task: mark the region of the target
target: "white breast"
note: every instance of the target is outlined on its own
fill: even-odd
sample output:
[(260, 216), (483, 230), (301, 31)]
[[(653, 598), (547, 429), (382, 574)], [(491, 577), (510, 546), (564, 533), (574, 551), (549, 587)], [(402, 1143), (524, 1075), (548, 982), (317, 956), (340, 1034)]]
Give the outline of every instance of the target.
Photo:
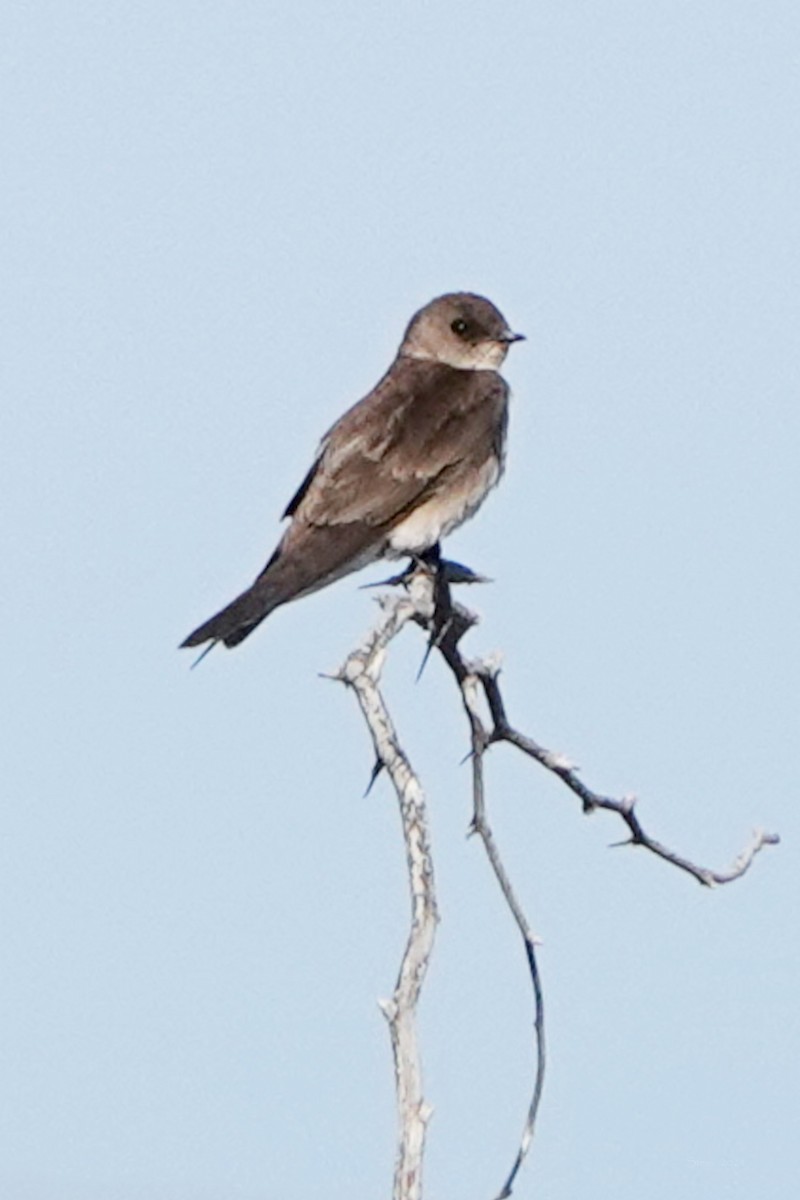
[(421, 552), (433, 546), (475, 512), (491, 489), (498, 482), (501, 472), (501, 465), (493, 458), (482, 467), (454, 486), (422, 504), (406, 516), (390, 533), (388, 545), (388, 557), (398, 557)]

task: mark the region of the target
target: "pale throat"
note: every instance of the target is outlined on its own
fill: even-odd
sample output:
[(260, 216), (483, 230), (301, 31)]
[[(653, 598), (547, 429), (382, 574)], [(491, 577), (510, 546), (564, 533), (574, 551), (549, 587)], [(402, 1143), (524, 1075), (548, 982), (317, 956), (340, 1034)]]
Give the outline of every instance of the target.
[(499, 370), (507, 354), (507, 346), (501, 343), (487, 341), (476, 346), (446, 345), (434, 350), (428, 347), (414, 346), (404, 347), (401, 352), (406, 357), (428, 361), (439, 362), (461, 370)]

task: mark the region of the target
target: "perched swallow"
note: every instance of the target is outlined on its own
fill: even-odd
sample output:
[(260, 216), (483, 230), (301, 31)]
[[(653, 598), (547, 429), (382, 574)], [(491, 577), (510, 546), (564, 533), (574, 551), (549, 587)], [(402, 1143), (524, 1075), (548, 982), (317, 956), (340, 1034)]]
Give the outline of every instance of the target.
[(439, 296), (415, 314), (407, 328), (395, 360), (372, 392), (346, 412), (323, 438), (314, 463), (282, 515), (292, 520), (265, 568), (249, 588), (184, 639), (183, 648), (221, 641), (229, 648), (244, 640), (276, 607), (310, 593), (380, 558), (437, 556), (440, 540), (475, 512), (503, 471), (509, 389), (499, 372), (510, 344), (524, 337), (511, 331), (501, 313), (486, 298), (466, 292)]

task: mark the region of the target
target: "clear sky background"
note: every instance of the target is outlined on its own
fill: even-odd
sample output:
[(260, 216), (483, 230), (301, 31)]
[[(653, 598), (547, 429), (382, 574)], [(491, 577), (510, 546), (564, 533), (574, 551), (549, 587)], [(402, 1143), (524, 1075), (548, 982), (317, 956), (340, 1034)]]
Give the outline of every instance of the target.
[[(501, 488), (447, 549), (496, 581), (467, 597), (483, 615), (469, 652), (503, 651), (510, 716), (536, 739), (571, 756), (598, 790), (637, 793), (650, 831), (707, 865), (726, 866), (759, 823), (784, 835), (742, 881), (712, 893), (640, 851), (607, 848), (621, 828), (603, 814), (586, 819), (566, 791), (507, 747), (493, 749), (488, 769), (494, 829), (542, 944), (551, 1061), (536, 1142), (516, 1195), (547, 1200), (787, 1197), (800, 1173), (798, 767), (800, 431), (798, 325), (800, 8), (795, 0), (527, 0), (511, 3), (30, 2), (6, 4), (0, 21), (2, 314), (0, 445), (4, 638), (0, 852), (0, 1195), (9, 1200), (331, 1200), (389, 1194), (395, 1135), (390, 1044), (376, 1001), (391, 991), (406, 931), (407, 898), (395, 800), (384, 781), (364, 800), (372, 753), (352, 696), (317, 674), (335, 669), (375, 616), (368, 572), (279, 612), (237, 652), (216, 651), (193, 673), (176, 643), (255, 576), (280, 536), (279, 518), (326, 427), (379, 378), (413, 310), (442, 290), (481, 290), (529, 340), (511, 350), (506, 373), (514, 391), (508, 471)], [(429, 796), (442, 919), (421, 1015), (426, 1091), (432, 1104), (426, 1194), (489, 1200), (515, 1152), (532, 1081), (531, 1006), (523, 956), (477, 843), (464, 838), (470, 810), (466, 731), (452, 682), (436, 661), (415, 685), (422, 635), (409, 630), (393, 650), (386, 695)]]

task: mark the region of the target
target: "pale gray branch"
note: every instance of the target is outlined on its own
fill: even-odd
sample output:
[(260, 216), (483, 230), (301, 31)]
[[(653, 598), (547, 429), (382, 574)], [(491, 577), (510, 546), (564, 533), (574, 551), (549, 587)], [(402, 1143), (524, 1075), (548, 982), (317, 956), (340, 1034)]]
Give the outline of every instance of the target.
[(380, 1004), (390, 1028), (394, 1061), (399, 1130), (393, 1193), (394, 1200), (421, 1200), (423, 1159), (426, 1129), (432, 1110), (423, 1097), (421, 1065), (416, 1030), (416, 1007), (432, 950), (438, 917), (424, 793), (399, 740), (379, 688), (382, 665), (389, 642), (411, 618), (431, 614), (430, 588), (412, 584), (409, 595), (383, 600), (383, 616), (358, 649), (350, 654), (336, 677), (353, 689), (373, 739), (377, 768), (387, 770), (398, 799), (406, 851), (411, 902), (411, 925), (393, 996)]
[[(576, 767), (562, 755), (549, 751), (511, 725), (506, 714), (496, 661), (467, 662), (458, 647), (462, 637), (478, 621), (473, 612), (451, 601), (444, 575), (445, 603), (440, 594), (434, 611), (434, 590), (429, 572), (422, 568), (408, 580), (404, 594), (382, 599), (383, 616), (358, 649), (352, 652), (336, 677), (354, 690), (373, 739), (376, 757), (373, 779), (383, 770), (388, 772), (398, 798), (406, 847), (412, 907), (411, 927), (394, 994), (381, 1005), (389, 1023), (394, 1057), (399, 1126), (399, 1138), (393, 1200), (421, 1200), (424, 1142), (431, 1109), (423, 1099), (420, 1062), (415, 1026), (416, 1006), (432, 949), (436, 923), (438, 919), (424, 797), (421, 786), (400, 744), (378, 686), (388, 644), (410, 620), (429, 630), (437, 628), (434, 642), (457, 681), (470, 727), (473, 782), (472, 832), (479, 836), (510, 911), (523, 939), (534, 992), (534, 1031), (537, 1062), (532, 1096), (517, 1154), (497, 1199), (508, 1197), (531, 1144), (544, 1083), (545, 1051), (543, 996), (535, 951), (536, 941), (506, 873), (486, 814), (483, 767), (485, 753), (493, 743), (509, 742), (558, 777), (579, 798), (586, 814), (602, 809), (615, 813), (627, 827), (626, 844), (639, 845), (708, 886), (730, 882), (744, 874), (761, 848), (779, 843), (779, 836), (759, 830), (729, 868), (715, 871), (698, 865), (660, 843), (643, 829), (632, 796), (614, 799), (591, 790), (578, 776)], [(481, 716), (480, 692), (488, 706), (489, 723)]]

